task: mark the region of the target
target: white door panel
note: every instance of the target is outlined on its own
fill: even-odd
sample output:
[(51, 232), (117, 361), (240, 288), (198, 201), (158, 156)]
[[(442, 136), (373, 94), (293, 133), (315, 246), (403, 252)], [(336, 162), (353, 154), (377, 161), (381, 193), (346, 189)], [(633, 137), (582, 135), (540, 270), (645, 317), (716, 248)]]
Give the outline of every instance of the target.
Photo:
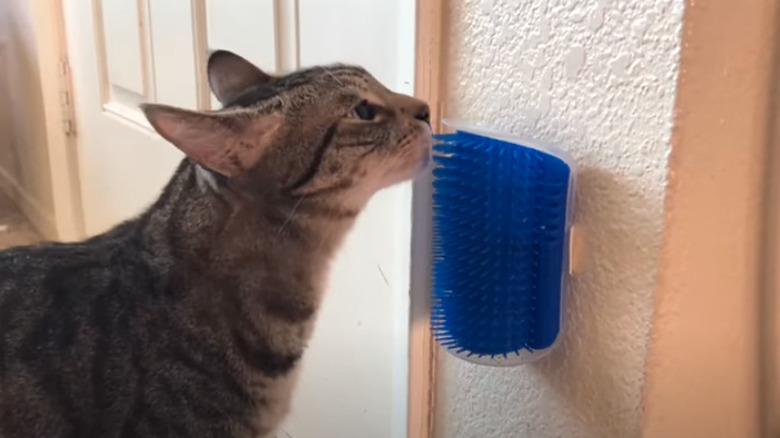
[(96, 10), (99, 17), (96, 21), (99, 28), (95, 31), (102, 33), (103, 51), (101, 62), (102, 66), (106, 71), (106, 75), (111, 88), (118, 87), (128, 92), (143, 96), (148, 92), (148, 84), (145, 80), (144, 70), (146, 57), (145, 52), (144, 35), (138, 25), (143, 14), (140, 7), (134, 2), (126, 2), (107, 0), (102, 0)]
[(276, 46), (276, 22), (274, 1), (220, 0), (206, 0), (208, 46), (213, 49), (223, 49), (232, 51), (241, 55), (254, 63), (263, 70), (272, 72), (277, 69)]
[[(276, 13), (275, 2), (267, 0), (258, 1), (244, 0), (206, 0), (207, 31), (206, 32), (209, 50), (222, 49), (232, 51), (239, 54), (267, 72), (275, 72), (278, 68), (277, 50)], [(220, 104), (212, 94), (211, 102), (212, 108), (219, 108)]]
[(301, 66), (307, 66), (337, 62), (356, 63), (365, 67), (383, 83), (396, 91), (412, 94), (414, 90), (413, 86), (414, 60), (414, 22), (415, 16), (414, 1), (404, 0), (299, 0), (299, 41)]
[[(184, 48), (195, 48), (193, 27), (194, 23), (192, 5), (190, 0), (149, 1), (149, 21), (150, 27), (149, 38), (151, 49), (151, 61), (155, 98), (156, 102), (196, 109), (198, 88), (196, 72), (197, 68), (194, 49), (182, 50)], [(115, 0), (108, 0), (109, 2), (120, 3)]]
[[(139, 213), (155, 200), (183, 155), (152, 131), (136, 106), (147, 101), (204, 109), (217, 106), (215, 98), (206, 95), (205, 61), (209, 50), (226, 49), (236, 52), (272, 73), (321, 63), (346, 62), (364, 65), (391, 89), (410, 94), (413, 89), (415, 0), (65, 0), (65, 15), (79, 134), (79, 173), (87, 233), (95, 234)], [(380, 193), (361, 217), (333, 266), (328, 290), (312, 341), (303, 362), (303, 370), (285, 432), (295, 438), (398, 438), (406, 436), (407, 360), (411, 188), (408, 184)]]

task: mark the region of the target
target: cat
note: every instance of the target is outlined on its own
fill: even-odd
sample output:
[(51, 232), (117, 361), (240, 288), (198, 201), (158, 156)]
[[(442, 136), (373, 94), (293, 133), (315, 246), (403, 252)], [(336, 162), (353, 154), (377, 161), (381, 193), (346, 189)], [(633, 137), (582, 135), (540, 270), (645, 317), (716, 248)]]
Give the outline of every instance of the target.
[(0, 251), (0, 438), (33, 437), (270, 437), (288, 412), (295, 377), (321, 301), (329, 262), (360, 211), (376, 191), (415, 177), (430, 162), (432, 139), (427, 103), (389, 90), (361, 67), (340, 64), (311, 68), (273, 77), (236, 54), (220, 50), (208, 56), (208, 83), (224, 109), (202, 113), (159, 104), (142, 104), (142, 110), (156, 132), (186, 155), (160, 196), (147, 211), (105, 233), (79, 243), (63, 244), (52, 243)]

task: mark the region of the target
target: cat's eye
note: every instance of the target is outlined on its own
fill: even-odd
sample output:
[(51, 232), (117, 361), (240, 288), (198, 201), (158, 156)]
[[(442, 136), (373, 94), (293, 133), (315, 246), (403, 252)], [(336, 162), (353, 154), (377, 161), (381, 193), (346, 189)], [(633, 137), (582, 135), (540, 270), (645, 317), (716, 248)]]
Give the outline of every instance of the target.
[(369, 121), (374, 119), (376, 115), (376, 108), (364, 100), (358, 105), (354, 108), (352, 114), (359, 119)]

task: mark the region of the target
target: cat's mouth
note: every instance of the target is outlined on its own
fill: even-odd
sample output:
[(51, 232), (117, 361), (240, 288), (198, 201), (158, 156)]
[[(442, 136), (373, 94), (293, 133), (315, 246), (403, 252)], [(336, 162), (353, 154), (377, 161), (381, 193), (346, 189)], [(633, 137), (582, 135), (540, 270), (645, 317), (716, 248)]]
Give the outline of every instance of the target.
[(399, 145), (399, 153), (391, 166), (386, 169), (386, 174), (389, 179), (388, 183), (393, 184), (413, 179), (420, 175), (432, 162), (433, 137), (431, 127), (421, 121), (420, 125), (415, 127), (415, 132), (411, 134), (403, 145)]

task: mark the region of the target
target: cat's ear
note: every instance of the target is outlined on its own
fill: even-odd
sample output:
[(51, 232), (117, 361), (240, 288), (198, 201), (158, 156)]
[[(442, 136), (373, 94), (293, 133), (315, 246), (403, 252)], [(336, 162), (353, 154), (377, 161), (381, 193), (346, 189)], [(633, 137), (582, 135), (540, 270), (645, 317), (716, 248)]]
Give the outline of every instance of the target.
[(164, 138), (174, 145), (196, 162), (205, 167), (228, 177), (235, 176), (253, 167), (261, 158), (273, 142), (282, 123), (282, 117), (277, 114), (263, 114), (235, 112), (229, 113), (204, 113), (156, 104), (142, 104), (141, 108), (154, 129)]
[(273, 79), (250, 62), (240, 56), (225, 50), (218, 50), (211, 53), (208, 60), (207, 69), (208, 82), (212, 91), (219, 101), (224, 105), (233, 100), (249, 87), (263, 84)]

